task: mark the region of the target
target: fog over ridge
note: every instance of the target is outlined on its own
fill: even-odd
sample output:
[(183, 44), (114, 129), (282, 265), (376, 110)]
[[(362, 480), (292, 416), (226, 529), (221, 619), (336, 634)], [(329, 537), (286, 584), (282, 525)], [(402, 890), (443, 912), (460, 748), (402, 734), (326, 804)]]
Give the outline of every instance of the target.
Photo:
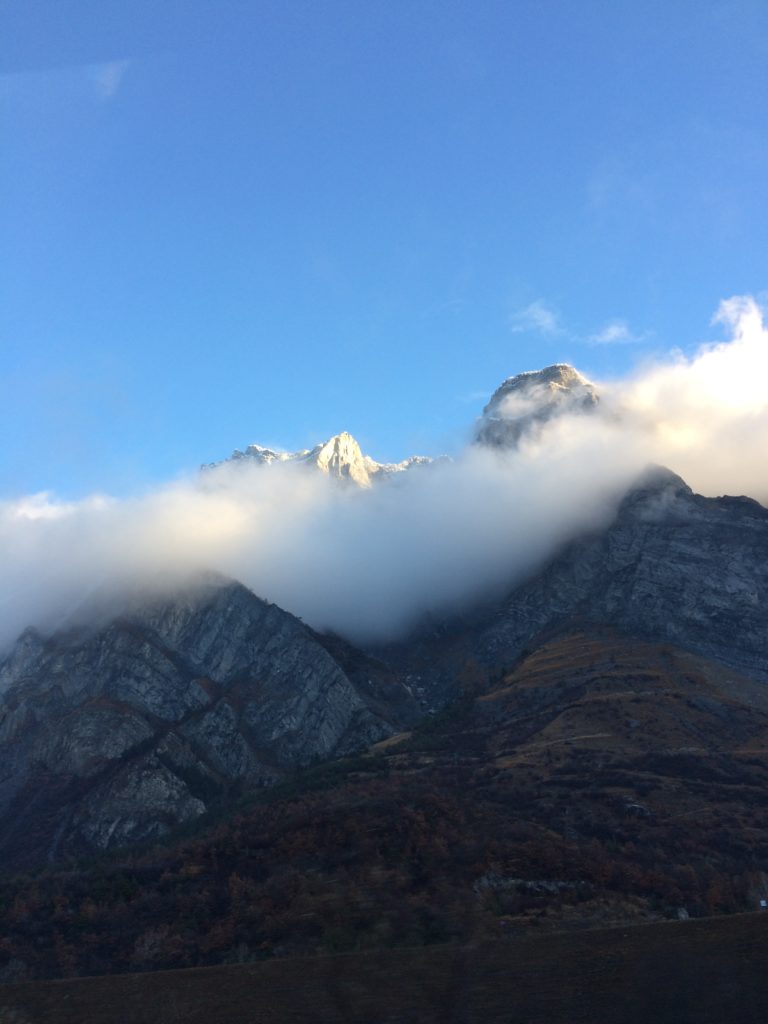
[(764, 502), (768, 496), (765, 465), (768, 448), (768, 333), (754, 298), (736, 297), (722, 303), (717, 317), (730, 331), (728, 341), (704, 346), (691, 359), (676, 354), (620, 380), (597, 383), (601, 399), (595, 410), (569, 412), (552, 419), (507, 452), (471, 444), (456, 460), (409, 471), (367, 490), (343, 486), (319, 472), (289, 464), (264, 466), (235, 463), (160, 487), (146, 496), (119, 500), (102, 495), (65, 503), (43, 493), (0, 503), (0, 645), (8, 645), (27, 624), (52, 629), (104, 581), (140, 582), (162, 572), (181, 573), (209, 568), (231, 576), (320, 629), (330, 628), (357, 642), (375, 642), (399, 636), (425, 614), (446, 614), (473, 600), (506, 589), (545, 560), (559, 544), (583, 530), (608, 524), (623, 493), (648, 462), (665, 464), (703, 494), (747, 494)]

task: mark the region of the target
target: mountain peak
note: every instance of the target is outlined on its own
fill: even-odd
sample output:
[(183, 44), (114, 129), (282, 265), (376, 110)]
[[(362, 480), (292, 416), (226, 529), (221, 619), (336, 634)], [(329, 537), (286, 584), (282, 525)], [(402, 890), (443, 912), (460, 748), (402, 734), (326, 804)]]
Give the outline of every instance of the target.
[(417, 467), (423, 467), (434, 462), (431, 458), (423, 456), (412, 456), (398, 463), (380, 463), (363, 453), (359, 443), (349, 432), (343, 431), (309, 449), (304, 449), (294, 452), (279, 451), (256, 444), (250, 444), (243, 450), (236, 449), (230, 457), (222, 462), (208, 464), (202, 469), (210, 470), (226, 464), (245, 463), (268, 466), (277, 463), (292, 463), (310, 466), (339, 481), (350, 482), (364, 488), (371, 487), (373, 479), (388, 479), (395, 475)]
[(532, 377), (541, 382), (551, 383), (556, 386), (568, 386), (575, 382), (582, 383), (588, 383), (587, 379), (574, 367), (570, 364), (564, 363), (555, 363), (534, 371), (525, 371), (509, 377), (503, 382), (502, 387), (511, 382), (521, 382)]
[(360, 446), (353, 436), (344, 430), (311, 450), (306, 457), (306, 461), (314, 464), (323, 472), (331, 476), (349, 480), (363, 487), (370, 487), (370, 473)]
[(592, 411), (599, 401), (599, 395), (594, 385), (570, 364), (557, 363), (536, 371), (528, 371), (506, 378), (493, 394), (485, 407), (476, 432), (475, 442), (493, 447), (515, 447), (523, 436), (557, 416), (567, 413)]

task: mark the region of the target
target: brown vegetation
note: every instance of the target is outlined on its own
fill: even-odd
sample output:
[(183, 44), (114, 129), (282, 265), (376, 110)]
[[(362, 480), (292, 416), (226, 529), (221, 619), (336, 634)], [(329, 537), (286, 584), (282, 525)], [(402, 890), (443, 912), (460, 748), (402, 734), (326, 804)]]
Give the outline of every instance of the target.
[(152, 970), (261, 960), (276, 957), (478, 942), (551, 931), (755, 909), (768, 887), (768, 715), (756, 706), (760, 688), (716, 666), (672, 649), (579, 630), (541, 646), (483, 693), (466, 698), (400, 740), (365, 757), (322, 765), (269, 792), (262, 792), (197, 835), (90, 865), (74, 864), (1, 882), (0, 897), (5, 925), (0, 943), (0, 969), (4, 980)]

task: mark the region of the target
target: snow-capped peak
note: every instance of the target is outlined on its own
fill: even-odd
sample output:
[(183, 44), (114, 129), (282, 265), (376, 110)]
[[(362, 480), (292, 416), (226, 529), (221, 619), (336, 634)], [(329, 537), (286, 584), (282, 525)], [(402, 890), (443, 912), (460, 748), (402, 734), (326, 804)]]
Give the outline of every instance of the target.
[(362, 487), (370, 487), (370, 475), (364, 456), (358, 443), (348, 432), (341, 432), (308, 452), (302, 460), (313, 464), (324, 473), (333, 477), (350, 480)]
[(203, 467), (209, 469), (226, 464), (242, 462), (266, 466), (278, 463), (305, 464), (337, 480), (350, 482), (364, 488), (370, 487), (374, 479), (384, 479), (416, 467), (430, 464), (433, 460), (424, 456), (413, 456), (398, 463), (380, 463), (363, 453), (358, 442), (350, 433), (344, 431), (309, 449), (304, 449), (294, 452), (279, 451), (256, 444), (249, 445), (243, 450), (236, 449), (228, 459)]

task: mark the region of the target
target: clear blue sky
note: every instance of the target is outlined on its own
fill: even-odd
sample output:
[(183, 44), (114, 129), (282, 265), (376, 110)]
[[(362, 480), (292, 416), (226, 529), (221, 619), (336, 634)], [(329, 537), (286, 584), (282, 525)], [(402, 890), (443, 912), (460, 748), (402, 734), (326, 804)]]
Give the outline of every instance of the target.
[(253, 441), (299, 448), (347, 428), (380, 460), (451, 448), (504, 376), (564, 360), (598, 376), (623, 372), (649, 353), (689, 347), (718, 333), (708, 322), (721, 297), (768, 289), (768, 2), (743, 0), (466, 0), (277, 0), (17, 0), (0, 3), (0, 97), (3, 121), (0, 178), (0, 498), (44, 488), (72, 497), (95, 489), (127, 494)]

